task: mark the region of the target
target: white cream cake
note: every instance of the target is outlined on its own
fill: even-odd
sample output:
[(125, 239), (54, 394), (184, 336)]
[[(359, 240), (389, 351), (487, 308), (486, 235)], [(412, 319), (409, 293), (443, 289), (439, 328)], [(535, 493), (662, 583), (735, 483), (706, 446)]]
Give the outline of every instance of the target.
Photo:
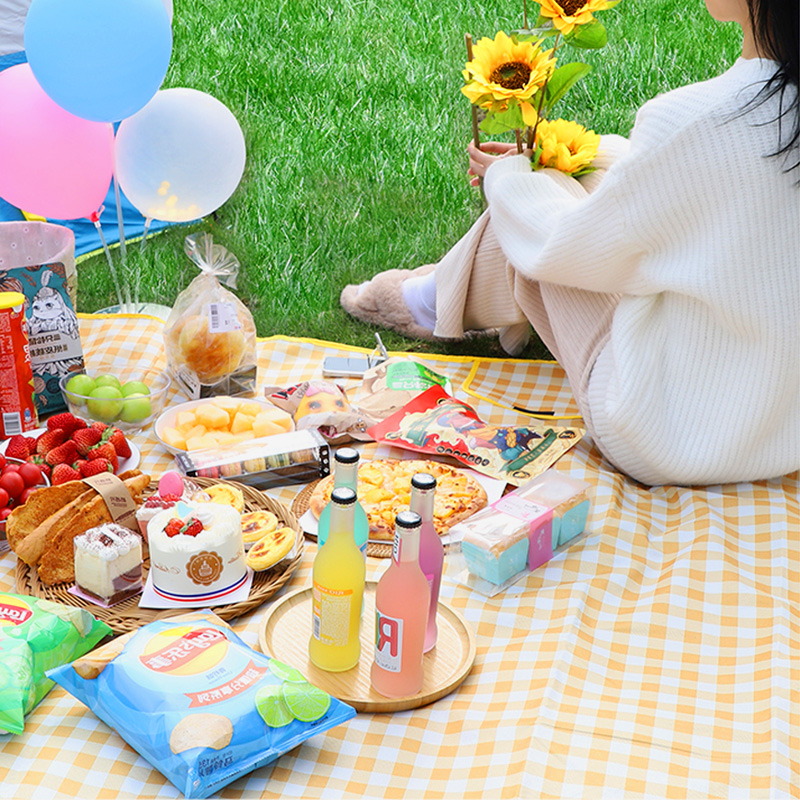
[(140, 536), (126, 527), (113, 523), (109, 523), (88, 530), (74, 539), (75, 582), (81, 592), (106, 604), (111, 605), (140, 592), (142, 588), (142, 548)]
[(222, 597), (233, 592), (244, 584), (247, 574), (240, 513), (231, 506), (213, 503), (201, 503), (190, 505), (182, 502), (155, 515), (148, 524), (148, 539), (153, 590), (163, 598), (193, 604)]

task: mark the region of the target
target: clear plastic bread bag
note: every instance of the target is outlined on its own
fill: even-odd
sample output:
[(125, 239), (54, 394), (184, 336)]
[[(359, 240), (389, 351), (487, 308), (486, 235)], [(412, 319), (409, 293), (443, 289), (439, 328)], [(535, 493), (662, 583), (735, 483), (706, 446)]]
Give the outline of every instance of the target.
[(165, 325), (164, 336), (168, 370), (179, 387), (192, 399), (217, 395), (249, 395), (255, 392), (257, 367), (255, 326), (251, 313), (234, 293), (223, 287), (222, 282), (235, 290), (239, 267), (239, 260), (225, 248), (213, 242), (210, 234), (193, 234), (185, 238), (185, 252), (201, 272), (178, 296)]

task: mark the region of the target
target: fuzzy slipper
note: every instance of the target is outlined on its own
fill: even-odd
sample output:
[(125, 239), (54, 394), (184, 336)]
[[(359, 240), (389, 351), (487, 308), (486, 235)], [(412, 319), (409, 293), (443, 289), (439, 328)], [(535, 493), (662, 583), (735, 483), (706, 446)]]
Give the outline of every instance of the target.
[(394, 330), (407, 337), (429, 341), (434, 341), (433, 331), (417, 324), (414, 319), (403, 298), (401, 284), (410, 277), (420, 277), (432, 271), (435, 265), (429, 264), (412, 270), (402, 269), (391, 269), (378, 274), (365, 284), (345, 286), (340, 297), (340, 303), (346, 312), (360, 320), (377, 326)]

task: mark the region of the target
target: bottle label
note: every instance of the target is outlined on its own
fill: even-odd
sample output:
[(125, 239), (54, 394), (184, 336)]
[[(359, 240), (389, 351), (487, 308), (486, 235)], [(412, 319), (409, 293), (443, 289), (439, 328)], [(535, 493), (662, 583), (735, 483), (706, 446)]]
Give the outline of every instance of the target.
[(313, 635), (321, 644), (339, 647), (345, 646), (349, 643), (350, 620), (350, 611), (353, 593), (352, 589), (337, 590), (327, 588), (314, 581), (312, 597), (313, 619)]
[(395, 563), (399, 563), (401, 558), (401, 552), (402, 548), (401, 537), (398, 535), (396, 533), (393, 542), (393, 546), (392, 557)]
[(397, 673), (401, 672), (402, 656), (403, 620), (391, 617), (381, 613), (376, 607), (376, 623), (375, 662), (378, 667), (390, 672)]

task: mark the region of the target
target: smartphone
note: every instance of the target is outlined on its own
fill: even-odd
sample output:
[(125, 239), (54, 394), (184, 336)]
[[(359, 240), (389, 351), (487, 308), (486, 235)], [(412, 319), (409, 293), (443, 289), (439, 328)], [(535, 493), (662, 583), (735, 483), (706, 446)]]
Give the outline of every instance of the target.
[(323, 362), (323, 376), (328, 377), (348, 377), (361, 378), (370, 367), (369, 360), (365, 357), (326, 357)]

